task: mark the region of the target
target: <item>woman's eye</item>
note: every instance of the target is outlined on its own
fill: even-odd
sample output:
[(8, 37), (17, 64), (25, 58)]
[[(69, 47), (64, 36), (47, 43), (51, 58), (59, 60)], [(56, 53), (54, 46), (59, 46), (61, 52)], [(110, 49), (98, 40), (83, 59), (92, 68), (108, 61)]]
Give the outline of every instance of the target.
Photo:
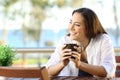
[(80, 26), (80, 24), (75, 24), (76, 26)]

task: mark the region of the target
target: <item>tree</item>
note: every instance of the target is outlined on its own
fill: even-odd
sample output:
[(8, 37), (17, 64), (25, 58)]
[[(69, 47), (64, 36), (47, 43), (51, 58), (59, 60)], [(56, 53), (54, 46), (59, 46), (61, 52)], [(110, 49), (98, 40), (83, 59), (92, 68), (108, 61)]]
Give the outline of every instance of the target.
[(116, 0), (113, 1), (113, 2), (113, 4), (114, 2), (113, 7), (114, 19), (116, 27), (115, 31), (114, 35), (115, 34), (116, 45), (117, 43), (119, 46), (119, 29), (120, 31), (118, 21), (117, 11), (116, 4)]
[[(24, 23), (23, 24), (23, 28), (24, 38), (24, 42), (26, 42), (25, 39), (26, 37), (30, 38), (30, 40), (36, 41), (36, 42), (39, 48), (40, 39), (41, 29), (41, 25), (44, 20), (46, 15), (45, 12), (46, 9), (49, 5), (50, 7), (49, 0), (29, 0), (32, 5), (32, 8), (29, 15), (30, 17), (29, 25), (28, 25)], [(25, 17), (26, 12), (24, 15)]]
[[(31, 10), (32, 11), (28, 12), (21, 10), (17, 12), (21, 15), (21, 16), (23, 19), (22, 29), (23, 33), (23, 41), (25, 45), (27, 41), (27, 40), (36, 41), (36, 42), (39, 48), (40, 36), (42, 27), (41, 25), (44, 20), (46, 17), (46, 11), (48, 11), (48, 9), (49, 9), (53, 6), (58, 6), (58, 8), (61, 8), (67, 5), (68, 6), (79, 6), (75, 4), (78, 3), (80, 3), (81, 6), (82, 3), (80, 2), (84, 0), (74, 0), (76, 1), (72, 0), (52, 0), (54, 1), (48, 0), (1, 0), (0, 3), (3, 7), (4, 17), (6, 17), (7, 20), (8, 16), (8, 13), (10, 13), (9, 11), (9, 7), (13, 5), (14, 4), (19, 1), (19, 2), (22, 1), (23, 5), (22, 3), (22, 8), (20, 9), (24, 9), (26, 5), (27, 4), (23, 4), (26, 2), (30, 2), (31, 4)], [(7, 32), (6, 27), (4, 27), (3, 32), (3, 39), (6, 40), (5, 38), (7, 37)], [(26, 22), (25, 17), (29, 15), (30, 17), (30, 19), (29, 24), (26, 24)], [(12, 15), (15, 17), (17, 16)], [(16, 12), (15, 14), (17, 14)]]
[(4, 18), (3, 22), (4, 20), (3, 24), (4, 22), (3, 27), (2, 38), (5, 42), (7, 39), (7, 34), (6, 25), (5, 27), (6, 22), (9, 17), (8, 18), (9, 12), (9, 10), (10, 6), (11, 6), (19, 0), (0, 0), (0, 5), (3, 6), (3, 10), (2, 11), (4, 14)]

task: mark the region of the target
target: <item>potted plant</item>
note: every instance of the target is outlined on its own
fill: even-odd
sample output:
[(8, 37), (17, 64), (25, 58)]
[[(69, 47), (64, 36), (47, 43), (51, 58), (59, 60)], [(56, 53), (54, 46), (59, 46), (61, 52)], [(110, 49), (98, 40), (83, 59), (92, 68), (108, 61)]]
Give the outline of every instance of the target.
[(15, 51), (8, 45), (6, 45), (0, 44), (0, 66), (8, 66), (12, 65), (13, 60), (15, 57), (15, 55), (16, 51)]

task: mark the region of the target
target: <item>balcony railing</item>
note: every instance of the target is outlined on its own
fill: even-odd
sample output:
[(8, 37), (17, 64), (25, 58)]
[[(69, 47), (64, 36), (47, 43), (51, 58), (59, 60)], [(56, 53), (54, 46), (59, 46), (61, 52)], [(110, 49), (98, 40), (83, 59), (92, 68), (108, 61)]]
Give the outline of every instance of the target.
[[(21, 64), (22, 66), (25, 66), (25, 64), (27, 60), (27, 56), (31, 55), (33, 57), (31, 54), (35, 54), (36, 55), (36, 58), (35, 59), (37, 60), (37, 63), (35, 63), (37, 66), (44, 65), (47, 62), (42, 63), (42, 59), (44, 58), (45, 59), (48, 60), (50, 56), (54, 52), (55, 48), (17, 48), (15, 50), (17, 50), (17, 55), (19, 54), (19, 55), (21, 55), (21, 56), (17, 56), (20, 57), (21, 60), (22, 60), (22, 63)], [(120, 48), (114, 48), (116, 55), (120, 55)], [(29, 57), (29, 60), (31, 57)], [(26, 64), (27, 66), (28, 64)], [(45, 56), (45, 55), (47, 55)], [(46, 57), (47, 56), (47, 57)], [(47, 58), (47, 59), (46, 58)], [(19, 66), (19, 65), (18, 66)], [(33, 66), (33, 65), (32, 66)]]
[(27, 53), (41, 53), (39, 54), (44, 53), (51, 53), (49, 54), (53, 53), (55, 48), (16, 48), (17, 52), (20, 53), (24, 54)]
[[(16, 49), (18, 53), (23, 53), (21, 54), (28, 53), (50, 53), (50, 54), (54, 52), (55, 48), (18, 48)], [(115, 52), (120, 52), (120, 48), (114, 48)]]

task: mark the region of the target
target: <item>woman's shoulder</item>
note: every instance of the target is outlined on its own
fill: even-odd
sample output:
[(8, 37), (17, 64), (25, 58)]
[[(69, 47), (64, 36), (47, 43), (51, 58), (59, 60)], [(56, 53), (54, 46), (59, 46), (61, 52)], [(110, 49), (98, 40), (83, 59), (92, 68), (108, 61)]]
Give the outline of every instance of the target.
[(101, 45), (108, 46), (113, 46), (112, 40), (111, 39), (109, 35), (107, 34), (101, 34), (96, 37), (97, 38), (92, 38), (90, 42), (90, 45), (93, 46), (94, 45), (96, 47), (100, 47)]
[(109, 35), (107, 34), (102, 34), (98, 35), (95, 39), (94, 37), (93, 41), (98, 42), (110, 42), (111, 44), (112, 41)]
[(58, 46), (58, 47), (71, 42), (72, 41), (69, 36), (65, 35), (63, 36), (56, 42), (56, 46)]
[(68, 35), (65, 35), (61, 37), (60, 42), (64, 43), (68, 43), (72, 42), (72, 41)]
[(65, 44), (71, 43), (75, 43), (77, 41), (73, 41), (75, 40), (70, 39), (69, 35), (65, 35), (61, 37), (60, 42), (60, 43)]
[(99, 35), (94, 39), (99, 40), (110, 40), (111, 39), (109, 35), (107, 34), (101, 34)]
[(103, 34), (99, 36), (101, 37), (100, 38), (104, 40), (111, 40), (110, 36), (107, 34)]

